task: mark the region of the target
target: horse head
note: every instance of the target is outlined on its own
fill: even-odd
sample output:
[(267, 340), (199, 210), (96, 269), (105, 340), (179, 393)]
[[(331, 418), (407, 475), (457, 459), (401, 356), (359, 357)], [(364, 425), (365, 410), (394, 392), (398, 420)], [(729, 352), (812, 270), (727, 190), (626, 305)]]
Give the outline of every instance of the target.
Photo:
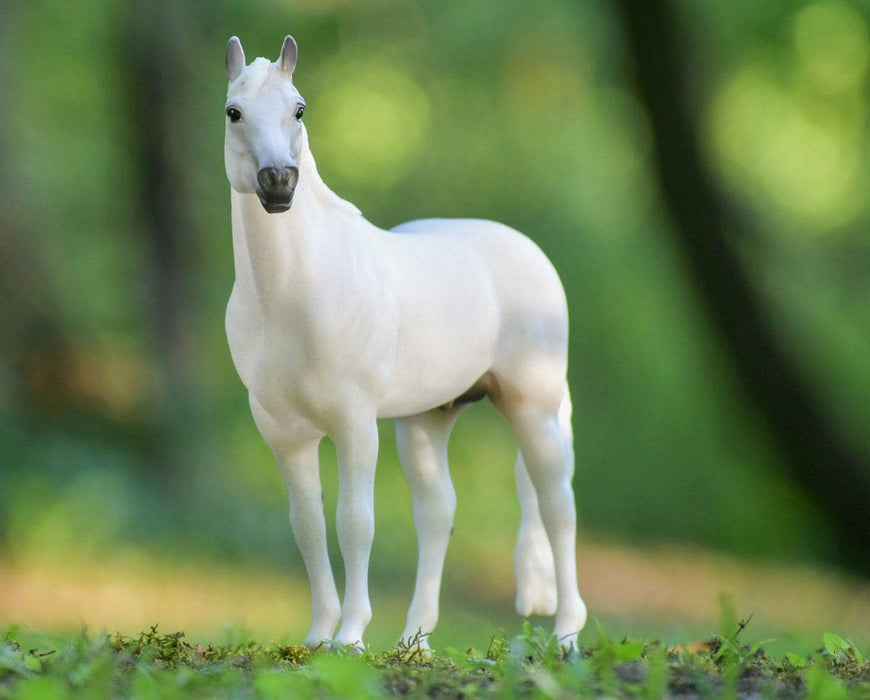
[(282, 213), (290, 208), (298, 179), (300, 155), (306, 139), (305, 129), (301, 121), (306, 102), (292, 83), (292, 77), (298, 54), (297, 44), (291, 36), (286, 36), (278, 61), (273, 63), (260, 57), (246, 67), (244, 51), (238, 38), (233, 36), (227, 45), (226, 62), (229, 85), (226, 105), (225, 168), (232, 188), (241, 193), (256, 193), (268, 213)]

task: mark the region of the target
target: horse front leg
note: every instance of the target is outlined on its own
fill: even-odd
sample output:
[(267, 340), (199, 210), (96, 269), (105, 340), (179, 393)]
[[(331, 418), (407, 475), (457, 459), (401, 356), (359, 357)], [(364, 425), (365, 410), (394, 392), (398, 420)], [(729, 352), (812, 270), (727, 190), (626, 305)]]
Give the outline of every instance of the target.
[(444, 563), (456, 506), (456, 497), (449, 473), (447, 445), (457, 412), (437, 409), (427, 413), (396, 420), (396, 440), (401, 463), (412, 492), (414, 521), (418, 540), (418, 568), (413, 598), (408, 611), (406, 625), (400, 640), (405, 643), (416, 642), (420, 648), (429, 649), (426, 636), (434, 631), (439, 615), (439, 599)]
[(323, 496), (319, 473), (318, 456), (319, 439), (298, 447), (274, 450), (288, 488), (291, 526), (298, 547), (302, 555), (310, 581), (312, 617), (311, 628), (305, 640), (307, 646), (315, 648), (331, 639), (340, 617), (340, 605), (328, 554), (325, 522), (323, 512)]
[(344, 561), (346, 586), (341, 612), (341, 627), (335, 639), (338, 643), (354, 646), (361, 649), (363, 634), (372, 616), (368, 590), (368, 568), (374, 533), (374, 481), (378, 449), (378, 434), (376, 421), (373, 416), (369, 421), (357, 420), (346, 429), (333, 436), (338, 460), (339, 491), (336, 515), (337, 532), (340, 550)]

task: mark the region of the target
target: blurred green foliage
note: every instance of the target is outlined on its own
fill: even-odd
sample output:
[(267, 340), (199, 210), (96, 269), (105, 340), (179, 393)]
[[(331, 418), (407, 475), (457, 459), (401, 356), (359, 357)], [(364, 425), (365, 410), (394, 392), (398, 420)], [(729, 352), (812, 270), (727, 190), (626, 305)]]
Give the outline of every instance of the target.
[[(13, 2), (2, 9), (3, 171), (0, 182), (4, 325), (0, 347), (0, 552), (12, 556), (94, 554), (119, 546), (155, 547), (177, 556), (203, 555), (285, 561), (290, 544), (283, 482), (252, 422), (225, 344), (222, 311), (233, 281), (228, 192), (222, 161), (225, 40), (240, 35), (248, 56), (276, 56), (286, 32), (301, 46), (296, 82), (309, 104), (305, 118), (323, 180), (382, 227), (425, 216), (472, 216), (501, 220), (529, 234), (553, 259), (567, 287), (572, 318), (571, 379), (575, 405), (581, 538), (588, 532), (635, 541), (686, 540), (746, 555), (826, 560), (832, 536), (812, 501), (782, 475), (777, 453), (724, 356), (688, 281), (684, 261), (672, 240), (651, 164), (653, 144), (644, 110), (634, 95), (620, 20), (608, 3), (528, 2), (203, 2), (141, 4), (116, 0)], [(732, 3), (705, 1), (680, 4), (698, 56), (697, 103), (708, 160), (720, 184), (759, 225), (740, 245), (743, 260), (782, 336), (845, 438), (866, 455), (870, 405), (870, 284), (868, 126), (870, 51), (867, 3), (838, 0)], [(513, 494), (513, 443), (498, 415), (477, 405), (460, 421), (451, 449), (459, 502), (456, 545), (465, 555), (508, 557), (519, 515)], [(179, 194), (185, 228), (176, 256), (182, 279), (174, 302), (183, 332), (169, 341), (160, 335), (161, 313), (150, 286), (162, 273), (147, 239), (147, 214), (140, 200), (143, 178), (131, 151), (133, 129), (160, 117), (172, 169), (184, 175)], [(387, 424), (383, 426), (373, 573), (411, 584), (415, 545), (408, 498)], [(151, 36), (152, 48), (171, 47), (176, 65), (167, 113), (153, 114), (147, 101), (129, 102), (138, 90), (126, 53), (137, 30)], [(335, 506), (334, 455), (327, 444), (322, 450), (327, 509)]]

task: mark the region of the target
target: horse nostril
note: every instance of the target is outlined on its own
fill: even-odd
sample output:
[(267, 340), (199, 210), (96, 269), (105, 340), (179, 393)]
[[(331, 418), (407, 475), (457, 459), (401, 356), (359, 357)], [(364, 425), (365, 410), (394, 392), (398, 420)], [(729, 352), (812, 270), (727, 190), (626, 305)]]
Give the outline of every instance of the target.
[(290, 166), (281, 168), (267, 167), (262, 169), (258, 172), (257, 179), (258, 183), (262, 189), (267, 191), (282, 190), (292, 190), (295, 186), (298, 179), (298, 168)]
[(298, 168), (292, 166), (285, 168), (287, 179), (286, 184), (290, 189), (294, 189), (297, 183), (298, 179)]
[(257, 179), (259, 186), (265, 189), (269, 189), (276, 178), (277, 172), (275, 168), (262, 168), (257, 175)]

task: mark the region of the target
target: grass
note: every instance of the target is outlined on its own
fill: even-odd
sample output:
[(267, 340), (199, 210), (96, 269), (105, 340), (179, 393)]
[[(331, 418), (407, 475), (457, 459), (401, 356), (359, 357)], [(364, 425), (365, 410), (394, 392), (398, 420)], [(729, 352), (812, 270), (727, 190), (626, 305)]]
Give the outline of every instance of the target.
[(541, 630), (525, 622), (522, 634), (510, 639), (502, 632), (493, 636), (486, 651), (447, 649), (434, 653), (422, 653), (416, 645), (402, 645), (383, 652), (358, 654), (341, 647), (312, 651), (305, 647), (247, 640), (223, 645), (203, 644), (188, 640), (183, 633), (164, 634), (155, 627), (133, 636), (82, 633), (65, 641), (42, 638), (27, 645), (17, 629), (9, 630), (0, 644), (0, 698), (119, 697), (327, 697), (358, 698), (392, 696), (439, 697), (651, 697), (779, 697), (844, 698), (870, 694), (870, 665), (851, 641), (830, 633), (823, 635), (818, 651), (808, 656), (788, 653), (780, 659), (767, 654), (764, 642), (743, 642), (749, 620), (736, 621), (727, 602), (723, 605), (722, 624), (730, 627), (707, 641), (669, 648), (656, 641), (611, 638), (597, 621), (598, 639), (587, 647), (567, 650)]
[[(596, 617), (581, 634), (581, 650), (566, 654), (532, 621), (521, 626), (513, 611), (509, 546), (502, 562), (493, 555), (463, 558), (446, 580), (442, 621), (432, 643), (439, 652), (425, 657), (413, 647), (391, 647), (402, 624), (412, 581), (393, 583), (382, 577), (371, 584), (376, 615), (366, 637), (371, 649), (361, 657), (340, 649), (312, 651), (293, 643), (302, 638), (308, 625), (308, 583), (291, 571), (191, 562), (176, 564), (132, 552), (76, 562), (35, 559), (0, 560), (0, 698), (111, 697), (474, 697), (675, 696), (843, 697), (870, 696), (870, 671), (859, 650), (868, 644), (867, 584), (822, 569), (749, 564), (688, 550), (641, 551), (586, 543), (582, 552), (584, 595)], [(100, 629), (122, 630), (114, 635), (93, 632)], [(161, 629), (149, 627), (154, 619), (162, 620)], [(754, 617), (739, 620), (736, 610)], [(50, 637), (32, 630), (52, 630)], [(727, 592), (717, 603), (716, 591)]]

